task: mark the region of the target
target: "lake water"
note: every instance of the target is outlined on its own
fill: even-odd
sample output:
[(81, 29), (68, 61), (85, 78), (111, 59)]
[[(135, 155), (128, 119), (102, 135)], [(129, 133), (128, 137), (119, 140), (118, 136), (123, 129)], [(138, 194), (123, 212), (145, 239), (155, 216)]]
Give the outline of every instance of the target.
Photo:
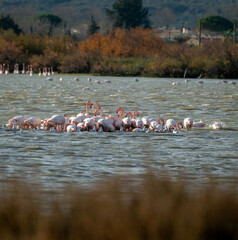
[[(225, 83), (221, 80), (214, 80), (204, 79), (204, 84), (199, 84), (196, 78), (187, 83), (182, 79), (139, 78), (139, 82), (135, 82), (134, 78), (124, 77), (91, 77), (92, 81), (88, 82), (88, 76), (79, 76), (79, 81), (74, 81), (75, 75), (53, 75), (53, 81), (47, 81), (44, 76), (10, 75), (0, 75), (0, 125), (6, 124), (7, 120), (17, 115), (26, 115), (37, 116), (42, 119), (50, 117), (54, 114), (65, 114), (72, 116), (84, 110), (86, 101), (96, 102), (100, 103), (105, 115), (109, 114), (116, 115), (115, 111), (119, 107), (123, 107), (125, 112), (137, 110), (141, 116), (150, 115), (155, 117), (172, 118), (178, 121), (190, 116), (195, 121), (202, 120), (208, 124), (212, 124), (216, 121), (223, 122), (225, 127), (221, 130), (215, 130), (211, 128), (195, 129), (188, 131), (183, 130), (177, 134), (135, 133), (93, 133), (89, 132), (67, 133), (62, 133), (31, 130), (25, 132), (0, 130), (0, 185), (9, 180), (16, 179), (23, 179), (32, 184), (39, 184), (45, 189), (56, 190), (64, 188), (69, 185), (89, 186), (99, 180), (112, 176), (130, 176), (139, 180), (143, 173), (152, 173), (158, 176), (174, 179), (182, 177), (196, 185), (203, 185), (211, 181), (222, 187), (229, 185), (237, 187), (238, 177), (238, 80), (236, 85)], [(103, 84), (95, 84), (94, 80), (100, 80)], [(111, 83), (105, 83), (104, 80), (111, 80)], [(88, 86), (91, 90), (82, 90)], [(177, 85), (171, 86), (175, 80)], [(62, 77), (64, 81), (58, 81)]]

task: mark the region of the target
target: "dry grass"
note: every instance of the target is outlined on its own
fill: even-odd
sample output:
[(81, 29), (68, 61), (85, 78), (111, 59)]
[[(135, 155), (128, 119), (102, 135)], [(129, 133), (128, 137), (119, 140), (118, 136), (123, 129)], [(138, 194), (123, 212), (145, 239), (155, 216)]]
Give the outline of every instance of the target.
[(1, 193), (0, 200), (0, 240), (22, 239), (26, 240), (55, 239), (60, 240), (73, 239), (100, 239), (105, 240), (109, 239), (118, 240), (158, 239), (165, 240), (175, 239), (188, 240), (238, 239), (238, 199), (237, 190), (222, 191), (213, 187), (188, 192), (183, 184), (146, 177), (140, 184), (119, 179), (107, 180), (88, 191), (77, 189), (71, 189), (57, 195), (41, 192), (36, 189), (32, 190), (28, 186), (19, 184), (8, 184)]

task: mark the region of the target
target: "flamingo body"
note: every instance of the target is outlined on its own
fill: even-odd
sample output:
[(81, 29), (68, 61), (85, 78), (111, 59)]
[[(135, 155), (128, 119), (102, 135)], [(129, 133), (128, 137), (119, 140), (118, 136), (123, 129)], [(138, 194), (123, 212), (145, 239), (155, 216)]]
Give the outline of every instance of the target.
[(184, 127), (188, 128), (187, 129), (187, 130), (191, 130), (191, 129), (193, 125), (193, 119), (191, 118), (185, 118), (184, 121)]

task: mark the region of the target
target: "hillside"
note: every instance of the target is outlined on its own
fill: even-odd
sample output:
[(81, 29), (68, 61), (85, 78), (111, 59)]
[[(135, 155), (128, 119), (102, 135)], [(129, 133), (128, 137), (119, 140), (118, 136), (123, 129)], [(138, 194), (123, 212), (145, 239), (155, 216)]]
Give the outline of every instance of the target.
[[(0, 8), (2, 13), (9, 13), (23, 29), (29, 17), (39, 13), (52, 13), (59, 16), (66, 21), (67, 27), (72, 28), (76, 28), (80, 25), (88, 22), (92, 14), (100, 26), (103, 30), (106, 20), (104, 8), (111, 8), (115, 0), (42, 0), (44, 1), (36, 0), (2, 0), (0, 3)], [(194, 28), (198, 19), (210, 15), (221, 15), (230, 19), (237, 19), (238, 5), (238, 0), (209, 0), (211, 1), (203, 0), (198, 1), (196, 0), (144, 0), (143, 5), (149, 9), (150, 14), (150, 18), (154, 28), (160, 27), (179, 28), (183, 27)]]

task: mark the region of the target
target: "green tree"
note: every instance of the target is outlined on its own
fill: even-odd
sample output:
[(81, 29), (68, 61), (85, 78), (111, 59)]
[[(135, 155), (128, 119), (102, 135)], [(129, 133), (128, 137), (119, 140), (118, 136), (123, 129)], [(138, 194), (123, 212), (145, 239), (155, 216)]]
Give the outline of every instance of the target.
[(117, 0), (112, 6), (113, 10), (107, 9), (106, 10), (106, 15), (112, 20), (114, 24), (113, 23), (114, 28), (123, 28), (127, 29), (139, 27), (150, 28), (151, 24), (148, 18), (149, 16), (149, 12), (147, 8), (143, 8), (142, 4), (142, 0)]
[(40, 21), (41, 24), (46, 24), (48, 27), (48, 35), (50, 36), (52, 33), (53, 29), (57, 27), (62, 23), (62, 19), (61, 18), (57, 16), (52, 14), (45, 13), (43, 14), (39, 14), (34, 17), (35, 19)]
[(91, 14), (91, 19), (89, 24), (88, 27), (88, 34), (89, 36), (94, 34), (99, 31), (100, 28), (97, 24), (92, 15)]
[(5, 16), (2, 14), (1, 13), (0, 22), (0, 29), (6, 30), (10, 29), (14, 29), (13, 30), (16, 34), (20, 34), (22, 32), (18, 25), (19, 24), (16, 24), (12, 18), (11, 19), (10, 15)]
[(201, 27), (201, 29), (204, 30), (208, 30), (216, 32), (221, 32), (226, 31), (233, 30), (233, 23), (229, 20), (220, 16), (210, 16), (208, 17), (199, 19), (199, 20), (197, 23), (197, 27), (198, 29), (200, 25)]

